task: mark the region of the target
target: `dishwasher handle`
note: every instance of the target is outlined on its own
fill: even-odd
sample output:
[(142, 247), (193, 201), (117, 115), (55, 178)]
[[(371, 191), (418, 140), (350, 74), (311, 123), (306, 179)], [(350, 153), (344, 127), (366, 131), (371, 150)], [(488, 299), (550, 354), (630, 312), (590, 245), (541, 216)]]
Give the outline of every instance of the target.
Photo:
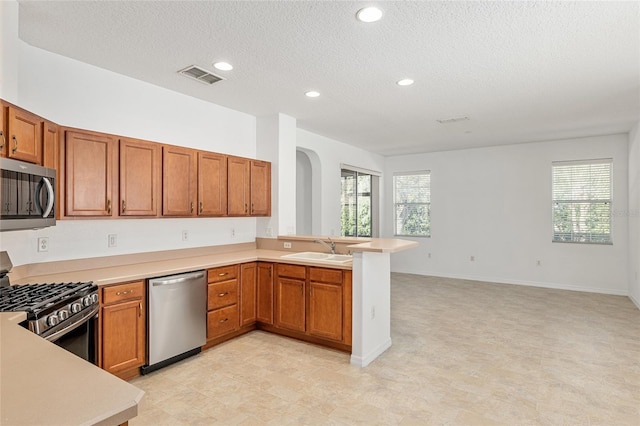
[(204, 276), (204, 271), (200, 271), (191, 273), (178, 275), (171, 277), (150, 280), (151, 284), (155, 287), (156, 286), (162, 286), (166, 285), (177, 284), (196, 279), (203, 278)]

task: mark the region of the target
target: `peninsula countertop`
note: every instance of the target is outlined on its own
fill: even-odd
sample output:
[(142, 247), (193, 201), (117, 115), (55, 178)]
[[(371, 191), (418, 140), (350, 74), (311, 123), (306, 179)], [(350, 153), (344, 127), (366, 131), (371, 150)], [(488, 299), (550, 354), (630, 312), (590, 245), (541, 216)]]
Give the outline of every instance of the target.
[(136, 416), (138, 412), (138, 405), (145, 392), (29, 331), (17, 324), (27, 318), (25, 313), (8, 312), (0, 314), (0, 367), (2, 390), (0, 398), (0, 424), (13, 425), (116, 425), (124, 423)]

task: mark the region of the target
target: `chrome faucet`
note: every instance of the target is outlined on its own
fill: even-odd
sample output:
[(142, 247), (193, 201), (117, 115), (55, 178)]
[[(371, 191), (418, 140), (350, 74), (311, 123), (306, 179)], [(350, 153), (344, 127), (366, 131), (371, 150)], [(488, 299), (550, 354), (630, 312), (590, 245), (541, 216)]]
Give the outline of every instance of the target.
[(322, 245), (328, 249), (329, 251), (330, 249), (331, 254), (335, 254), (335, 244), (331, 239), (329, 236), (328, 239), (329, 243), (319, 239), (314, 240), (315, 243), (318, 243)]

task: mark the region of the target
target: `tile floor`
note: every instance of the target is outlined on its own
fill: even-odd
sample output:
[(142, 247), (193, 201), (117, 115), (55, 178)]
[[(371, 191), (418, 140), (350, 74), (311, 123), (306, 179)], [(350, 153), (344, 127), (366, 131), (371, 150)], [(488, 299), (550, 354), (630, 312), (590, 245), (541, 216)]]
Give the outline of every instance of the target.
[(365, 369), (349, 365), (349, 355), (257, 330), (179, 363), (131, 382), (147, 392), (131, 425), (289, 425), (315, 424), (454, 425), (640, 425), (640, 312), (627, 297), (603, 295), (392, 273), (392, 347)]

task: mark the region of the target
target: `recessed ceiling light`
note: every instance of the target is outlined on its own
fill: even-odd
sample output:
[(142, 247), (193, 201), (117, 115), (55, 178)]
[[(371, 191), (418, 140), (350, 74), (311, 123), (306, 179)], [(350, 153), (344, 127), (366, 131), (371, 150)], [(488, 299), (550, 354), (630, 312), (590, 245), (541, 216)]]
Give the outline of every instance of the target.
[(371, 6), (373, 7), (367, 7), (359, 10), (356, 15), (357, 19), (363, 22), (368, 23), (375, 22), (381, 19), (382, 15), (382, 11), (379, 8)]
[(400, 86), (408, 86), (414, 84), (414, 80), (406, 78), (407, 79), (402, 79), (396, 82)]
[(216, 62), (215, 64), (214, 62), (214, 67), (219, 70), (225, 71), (229, 71), (233, 69), (233, 66), (230, 64), (226, 62)]
[(316, 91), (309, 91), (304, 94), (308, 97), (313, 98), (320, 96), (320, 93)]

